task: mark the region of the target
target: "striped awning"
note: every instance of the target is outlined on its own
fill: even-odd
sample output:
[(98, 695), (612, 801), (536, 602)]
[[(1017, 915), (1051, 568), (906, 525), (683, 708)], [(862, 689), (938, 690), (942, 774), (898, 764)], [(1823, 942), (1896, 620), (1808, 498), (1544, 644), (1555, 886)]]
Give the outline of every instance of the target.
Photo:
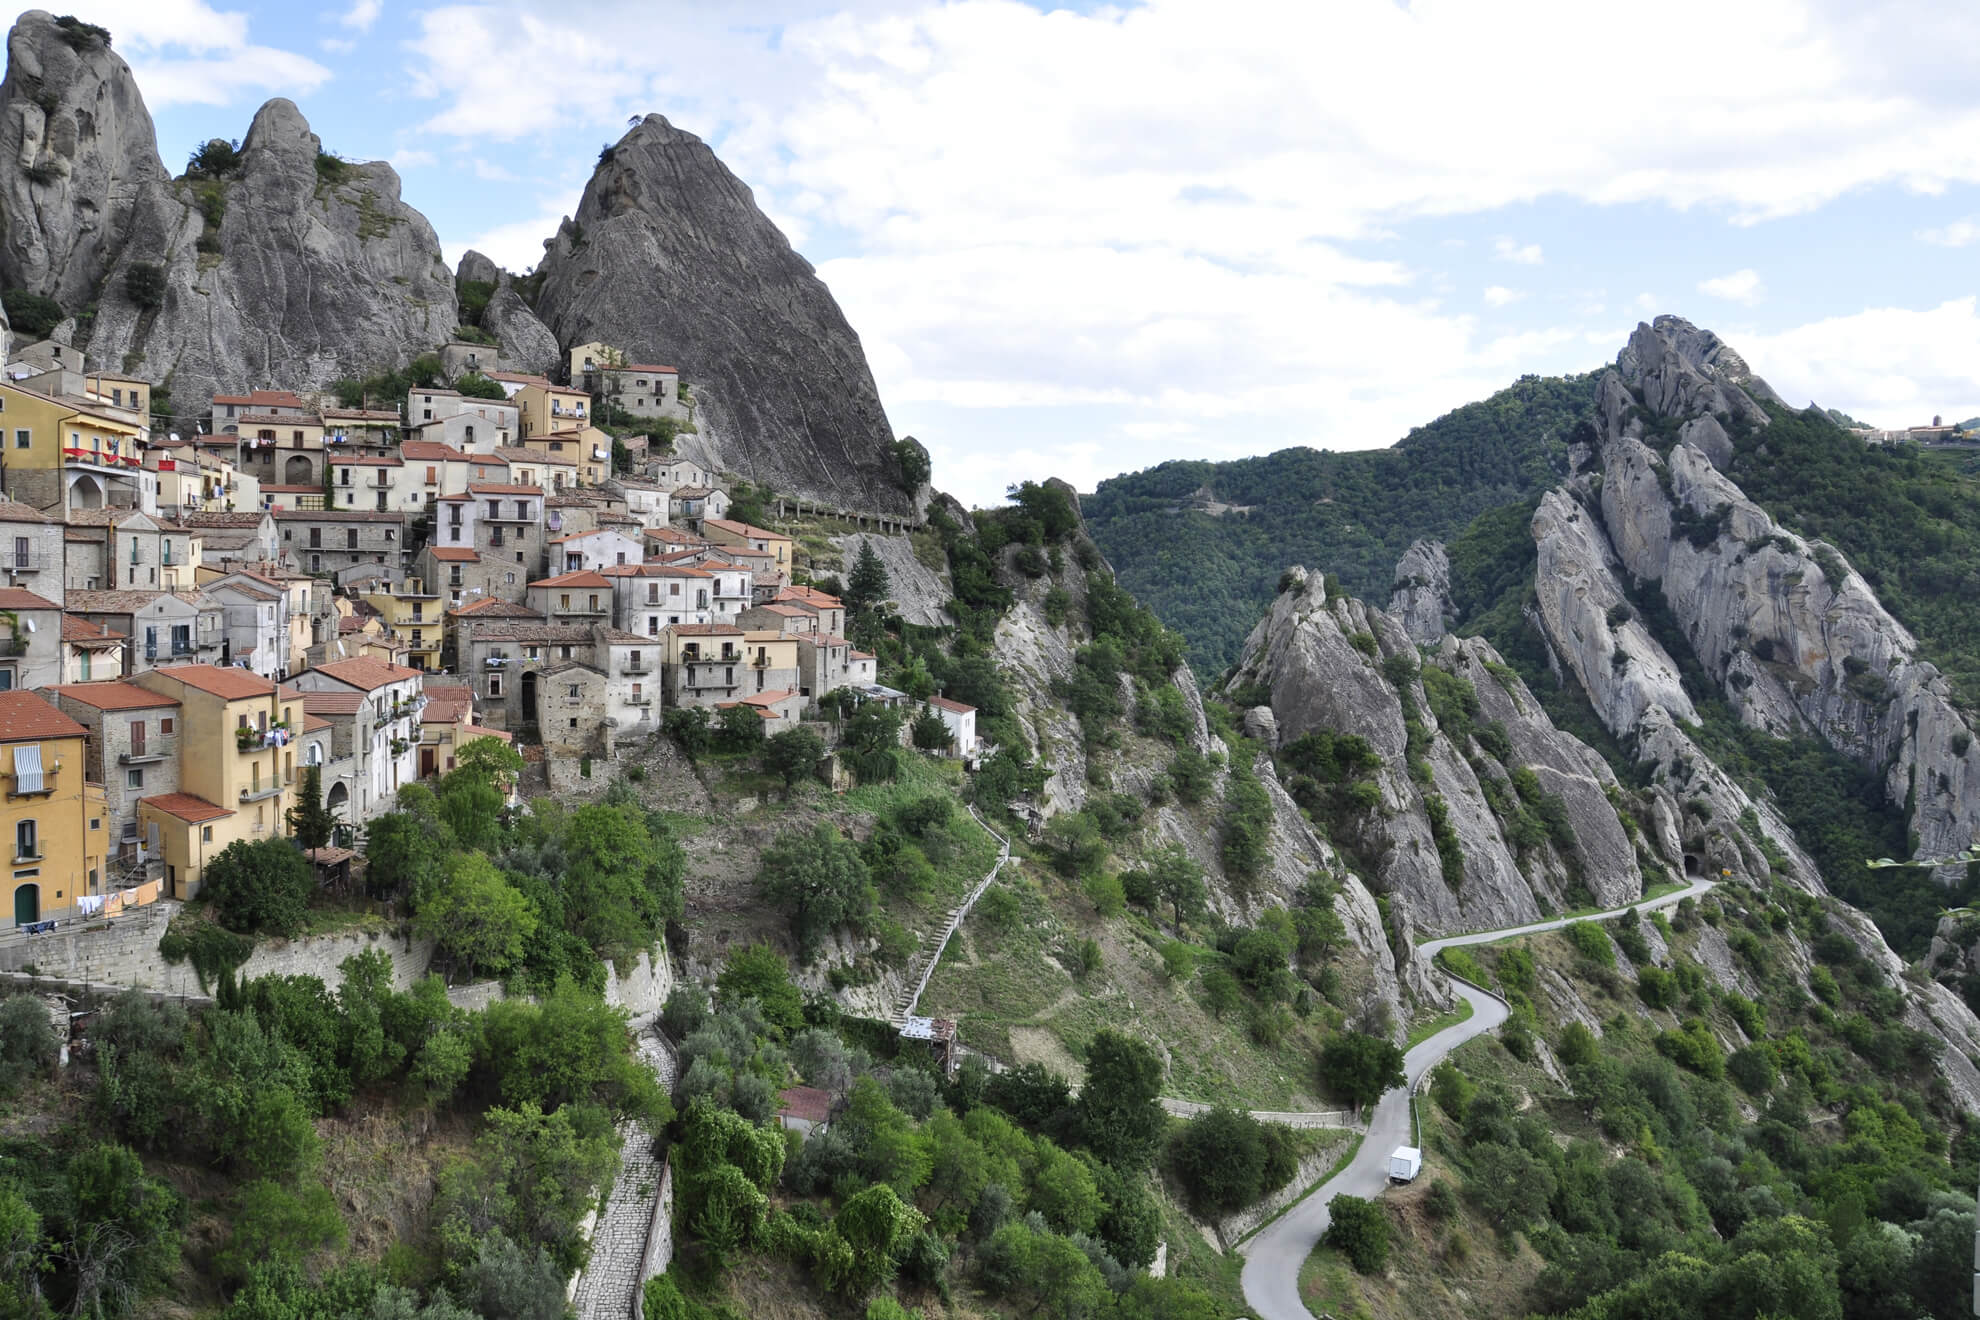
[(44, 776), (40, 745), (21, 745), (14, 748), (13, 759), (15, 783), (14, 790), (16, 794), (37, 793), (44, 790)]

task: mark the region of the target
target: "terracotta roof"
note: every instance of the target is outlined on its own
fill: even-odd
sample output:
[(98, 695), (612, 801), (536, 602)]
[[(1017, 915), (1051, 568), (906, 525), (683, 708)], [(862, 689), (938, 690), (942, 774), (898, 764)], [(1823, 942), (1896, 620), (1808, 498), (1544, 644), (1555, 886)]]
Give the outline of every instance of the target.
[(674, 624), (667, 627), (667, 632), (683, 636), (741, 636), (745, 630), (728, 624)]
[(667, 577), (708, 578), (713, 575), (701, 568), (687, 565), (650, 561), (638, 563), (604, 565), (599, 572), (610, 577)]
[(9, 522), (33, 522), (46, 523), (53, 520), (31, 506), (8, 499), (0, 498), (0, 521)]
[(307, 692), (303, 699), (304, 709), (307, 714), (328, 715), (355, 715), (360, 709), (365, 698), (362, 692), (317, 692)]
[(319, 715), (309, 713), (307, 706), (307, 698), (305, 698), (305, 712), (302, 725), (302, 732), (307, 733), (321, 732), (332, 728), (331, 722)]
[(186, 685), (227, 700), (233, 700), (275, 694), (276, 684), (246, 669), (199, 664), (162, 667), (152, 671), (175, 679)]
[[(321, 419), (312, 414), (243, 413), (234, 418), (224, 419), (244, 424), (302, 426), (321, 427)], [(279, 406), (301, 406), (284, 404)]]
[(83, 725), (58, 710), (52, 703), (35, 693), (19, 689), (0, 692), (0, 743), (63, 737), (79, 737), (87, 734)]
[(181, 521), (187, 526), (197, 528), (226, 528), (231, 529), (258, 528), (266, 514), (262, 512), (230, 511), (193, 512), (182, 516)]
[(823, 646), (850, 646), (848, 639), (835, 635), (823, 632), (818, 633), (798, 635), (797, 639), (801, 645)]
[(405, 460), (422, 462), (443, 461), (465, 461), (467, 457), (465, 453), (443, 442), (419, 440), (412, 440), (401, 444), (400, 453)]
[(600, 626), (595, 633), (595, 638), (612, 645), (640, 645), (647, 644), (658, 645), (661, 639), (610, 627)]
[(807, 1086), (794, 1086), (779, 1093), (780, 1103), (779, 1116), (812, 1123), (823, 1123), (829, 1118), (833, 1101), (830, 1092), (818, 1088)]
[(143, 610), (161, 597), (168, 596), (173, 593), (146, 589), (118, 589), (114, 590), (71, 590), (66, 593), (66, 608), (71, 611), (90, 613), (130, 614)]
[(702, 568), (712, 573), (725, 571), (734, 572), (754, 572), (749, 566), (718, 560), (706, 560), (701, 563)]
[[(547, 379), (540, 377), (532, 377), (526, 379), (525, 383), (555, 394), (575, 395), (588, 397), (588, 391), (571, 387), (552, 384)], [(516, 379), (508, 376), (496, 376), (495, 379)]]
[(35, 593), (23, 588), (7, 587), (0, 589), (0, 610), (60, 610), (61, 606)]
[(703, 522), (703, 527), (716, 527), (734, 534), (749, 537), (758, 537), (781, 540), (791, 540), (788, 536), (741, 522), (724, 519), (708, 519)]
[(449, 611), (454, 617), (489, 618), (525, 618), (541, 620), (542, 616), (537, 612), (520, 603), (493, 596), (488, 596)]
[(469, 483), (469, 492), (476, 495), (492, 495), (541, 496), (545, 493), (542, 487), (530, 485), (523, 485), (488, 483)]
[(850, 658), (858, 660), (875, 660), (878, 658), (874, 654), (861, 651), (855, 649), (849, 652)]
[(806, 586), (791, 586), (785, 588), (778, 593), (775, 599), (779, 601), (788, 601), (820, 609), (843, 609), (843, 603), (839, 598)]
[(64, 643), (88, 647), (105, 647), (120, 644), (128, 639), (127, 635), (70, 614), (63, 614), (62, 619), (62, 639)]
[(529, 642), (544, 644), (574, 645), (589, 644), (592, 640), (592, 629), (585, 625), (563, 625), (502, 619), (498, 618), (475, 628), (472, 638), (473, 642), (496, 641)]
[(975, 713), (976, 708), (941, 696), (933, 696), (928, 699), (928, 704), (937, 708), (959, 714), (971, 714)]
[(151, 806), (190, 823), (198, 824), (231, 816), (236, 813), (197, 796), (186, 793), (172, 793), (139, 799), (141, 804)]
[(565, 573), (561, 575), (531, 582), (527, 584), (530, 588), (543, 587), (610, 587), (612, 583), (598, 572), (589, 570), (580, 570)]
[[(550, 544), (563, 543), (601, 535), (606, 533), (606, 529), (599, 528), (565, 534), (560, 536), (550, 538)], [(590, 502), (579, 499), (576, 503), (585, 504)], [(570, 502), (566, 501), (566, 508)]]
[[(510, 447), (498, 447), (489, 455), (507, 463), (550, 463), (562, 465), (575, 465), (575, 460), (569, 456), (549, 452), (551, 451), (512, 446)], [(546, 436), (531, 439), (545, 439), (552, 438)]]
[(505, 743), (513, 742), (513, 735), (508, 732), (471, 724), (461, 726), (457, 745), (482, 737), (491, 737)]
[(315, 670), (352, 686), (368, 691), (410, 678), (417, 678), (422, 672), (416, 669), (394, 665), (369, 657), (360, 658), (317, 665)]
[(796, 606), (787, 604), (772, 603), (759, 607), (765, 611), (785, 617), (810, 617), (810, 612)]
[(627, 364), (623, 366), (605, 368), (610, 371), (640, 371), (670, 374), (678, 374), (677, 369), (671, 366), (652, 364)]
[(168, 707), (176, 707), (181, 704), (176, 699), (121, 680), (106, 680), (94, 682), (54, 685), (46, 689), (101, 710), (111, 711)]
[(429, 546), (428, 551), (435, 559), (443, 561), (468, 562), (475, 561), (479, 556), (479, 552), (469, 547), (455, 546)]
[(263, 406), (301, 408), (305, 406), (303, 400), (294, 392), (270, 390), (256, 390), (244, 395), (216, 395), (212, 398), (214, 403), (259, 404)]

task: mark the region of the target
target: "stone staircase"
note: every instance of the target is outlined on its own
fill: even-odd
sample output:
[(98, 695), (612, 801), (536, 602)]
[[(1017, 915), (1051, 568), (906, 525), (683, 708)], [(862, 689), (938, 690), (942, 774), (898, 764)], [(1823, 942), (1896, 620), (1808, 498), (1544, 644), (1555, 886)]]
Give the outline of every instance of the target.
[[(664, 1270), (671, 1257), (671, 1184), (663, 1161), (655, 1156), (653, 1135), (640, 1123), (621, 1124), (621, 1166), (603, 1209), (592, 1230), (590, 1258), (572, 1286), (569, 1298), (579, 1320), (640, 1320), (642, 1293), (646, 1279)], [(635, 1043), (640, 1057), (653, 1071), (662, 1088), (671, 1092), (677, 1067), (673, 1052), (652, 1024), (638, 1031)]]
[(993, 867), (960, 904), (948, 913), (945, 923), (938, 933), (932, 932), (924, 936), (909, 966), (902, 990), (896, 999), (890, 1019), (896, 1027), (902, 1026), (914, 1011), (948, 942), (965, 919), (975, 903), (997, 878), (1010, 856), (1009, 840), (987, 825), (972, 806), (969, 813), (983, 829), (1000, 843), (1000, 854)]

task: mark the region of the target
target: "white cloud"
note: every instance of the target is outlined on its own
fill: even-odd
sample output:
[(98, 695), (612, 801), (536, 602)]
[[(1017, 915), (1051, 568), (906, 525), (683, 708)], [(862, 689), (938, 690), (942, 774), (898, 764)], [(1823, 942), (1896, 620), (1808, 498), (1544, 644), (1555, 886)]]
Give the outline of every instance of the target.
[(403, 173), (406, 169), (430, 166), (436, 163), (437, 159), (434, 153), (422, 149), (401, 147), (388, 158), (388, 162), (397, 170)]
[(1492, 307), (1504, 307), (1521, 300), (1525, 296), (1524, 292), (1499, 285), (1485, 287), (1482, 297), (1485, 303)]
[(1543, 254), (1541, 246), (1537, 243), (1519, 244), (1511, 238), (1502, 236), (1495, 240), (1494, 252), (1497, 259), (1518, 264), (1531, 265), (1539, 265), (1543, 263)]
[(472, 248), (493, 259), (497, 265), (516, 273), (528, 272), (542, 258), (544, 241), (554, 235), (562, 219), (576, 210), (579, 189), (573, 188), (562, 201), (547, 199), (540, 203), (541, 209), (531, 218), (493, 226), (463, 241), (442, 241), (442, 253), (449, 265), (457, 265), (464, 252)]
[(351, 7), (339, 15), (338, 20), (342, 26), (360, 33), (368, 32), (383, 11), (383, 0), (355, 0)]
[(175, 104), (226, 105), (274, 92), (293, 97), (309, 94), (329, 80), (330, 72), (315, 61), (294, 52), (251, 43), (247, 13), (216, 10), (202, 0), (105, 0), (90, 7), (89, 19), (110, 29), (117, 49), (128, 58), (148, 106), (154, 112)]
[(1750, 365), (1786, 399), (1797, 405), (1815, 400), (1877, 425), (1895, 428), (1928, 422), (1934, 414), (1957, 420), (1980, 414), (1980, 320), (1975, 297), (1969, 296), (1928, 309), (1880, 308), (1820, 320), (1774, 334), (1740, 334), (1734, 344)]
[(1920, 231), (1917, 236), (1920, 240), (1934, 245), (1955, 248), (1964, 247), (1980, 241), (1980, 217), (1968, 217), (1941, 227), (1931, 228)]
[(1698, 284), (1699, 291), (1709, 296), (1750, 306), (1756, 304), (1764, 297), (1765, 291), (1763, 283), (1757, 272), (1750, 268), (1745, 268), (1724, 276), (1706, 279)]

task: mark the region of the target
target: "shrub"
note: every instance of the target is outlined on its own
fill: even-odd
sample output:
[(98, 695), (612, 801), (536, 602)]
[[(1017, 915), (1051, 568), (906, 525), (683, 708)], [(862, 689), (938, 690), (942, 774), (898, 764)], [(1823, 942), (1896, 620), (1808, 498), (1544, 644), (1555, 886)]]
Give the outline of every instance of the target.
[(1675, 979), (1669, 971), (1652, 965), (1645, 965), (1639, 969), (1637, 990), (1639, 998), (1649, 1007), (1657, 1009), (1669, 1009), (1678, 1002), (1679, 992)]
[(1607, 934), (1598, 923), (1587, 921), (1577, 921), (1565, 927), (1564, 932), (1572, 945), (1582, 956), (1602, 967), (1615, 967), (1615, 950)]
[(0, 1002), (0, 1094), (8, 1093), (31, 1076), (50, 1074), (59, 1055), (59, 1041), (45, 1005), (32, 995), (17, 995)]
[(1201, 1218), (1216, 1219), (1235, 1213), (1286, 1184), (1296, 1167), (1286, 1133), (1238, 1111), (1219, 1106), (1180, 1126), (1167, 1144), (1167, 1167), (1180, 1185), (1192, 1210)]
[(1345, 1194), (1338, 1194), (1330, 1201), (1328, 1206), (1330, 1221), (1322, 1241), (1346, 1255), (1358, 1272), (1373, 1274), (1385, 1269), (1390, 1246), (1391, 1227), (1387, 1214), (1378, 1203)]
[(31, 341), (43, 338), (65, 318), (61, 307), (54, 299), (19, 288), (11, 288), (0, 294), (0, 306), (3, 306), (16, 340)]
[(124, 291), (133, 304), (143, 310), (155, 310), (162, 306), (167, 285), (164, 268), (157, 263), (133, 262), (127, 269), (124, 282)]
[(287, 839), (272, 838), (255, 841), (236, 840), (206, 866), (203, 888), (222, 924), (231, 930), (291, 936), (302, 930), (313, 879), (310, 863)]
[(1118, 915), (1123, 909), (1127, 900), (1120, 876), (1109, 872), (1096, 872), (1087, 878), (1083, 886), (1085, 894), (1099, 916), (1109, 918)]

